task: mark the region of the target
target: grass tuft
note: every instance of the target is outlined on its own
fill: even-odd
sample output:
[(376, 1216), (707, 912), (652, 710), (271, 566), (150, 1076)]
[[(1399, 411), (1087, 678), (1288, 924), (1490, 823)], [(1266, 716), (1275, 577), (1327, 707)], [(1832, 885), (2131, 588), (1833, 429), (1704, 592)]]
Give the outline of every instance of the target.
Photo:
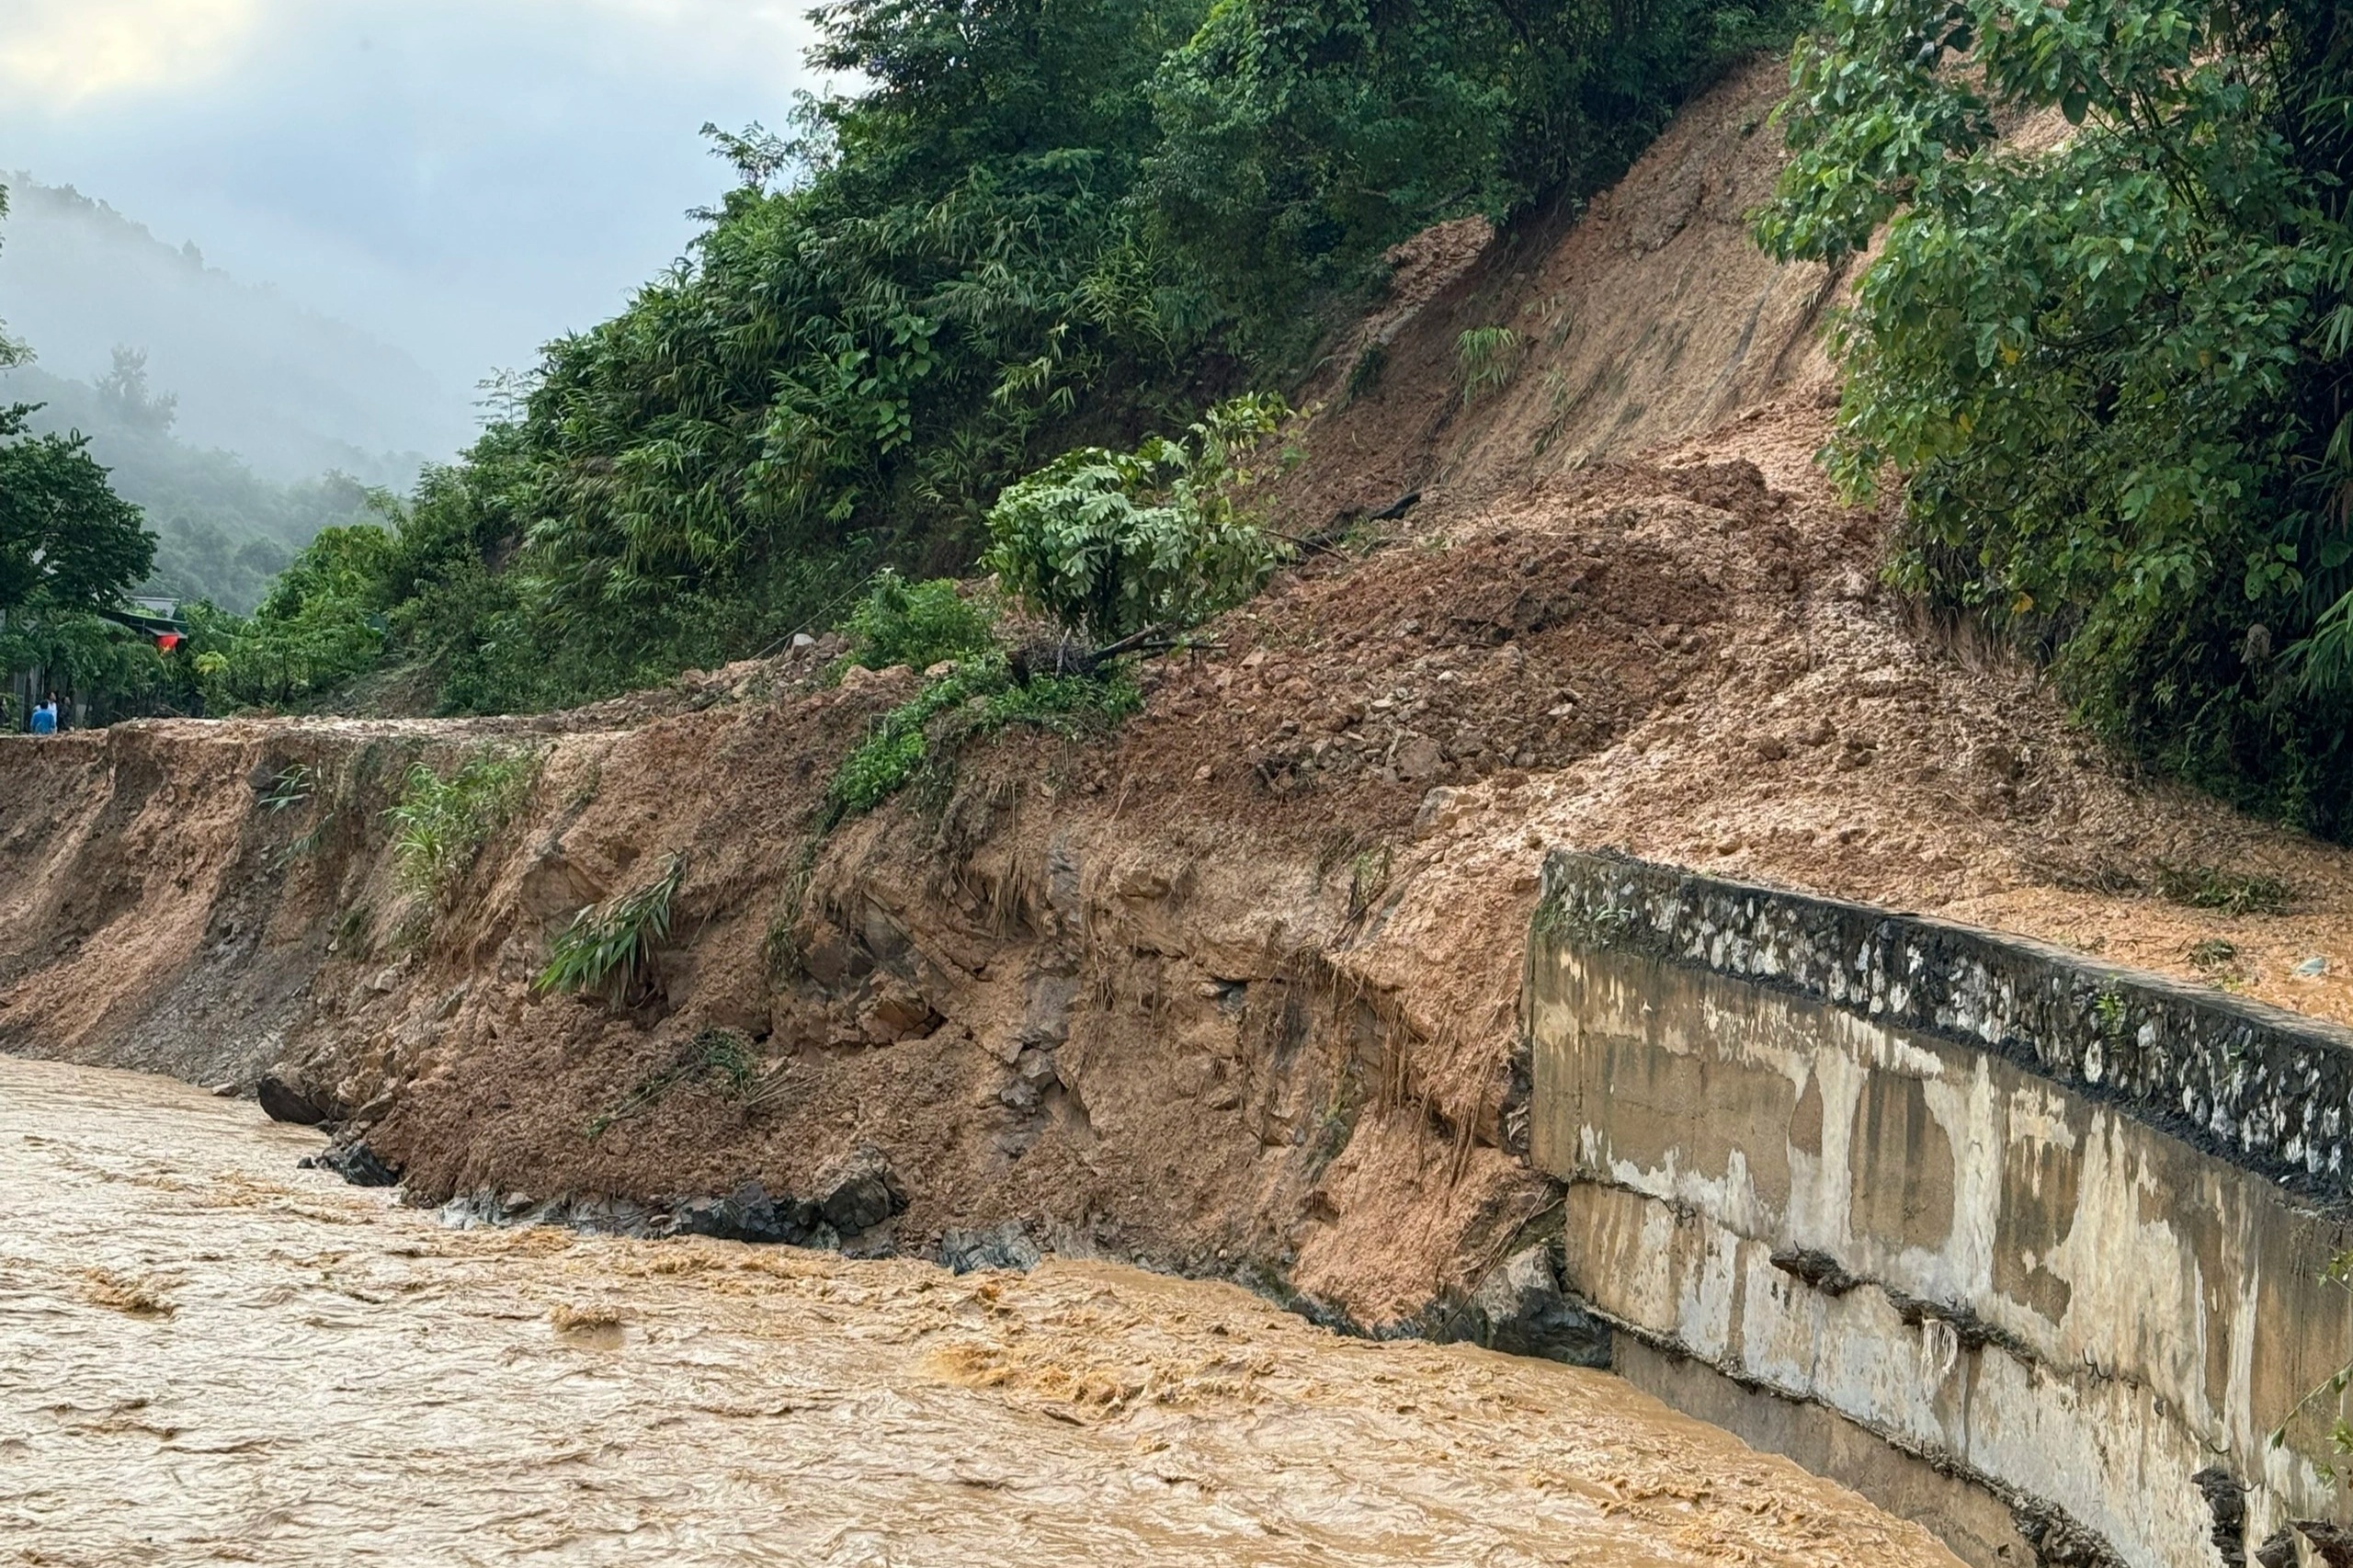
[(2288, 913), (2294, 901), (2293, 890), (2281, 879), (2259, 874), (2228, 872), (2215, 866), (2158, 863), (2157, 890), (2167, 900), (2191, 907), (2214, 910), (2229, 915), (2256, 914), (2278, 915)]
[(1517, 331), (1505, 325), (1469, 328), (1458, 337), (1457, 347), (1462, 397), (1466, 407), (1500, 390), (1514, 378), (1525, 352), (1526, 341)]
[(606, 902), (583, 908), (552, 942), (550, 960), (536, 980), (538, 989), (593, 994), (617, 1009), (625, 1008), (652, 990), (657, 950), (669, 935), (673, 899), (683, 879), (684, 859), (672, 854), (662, 874), (650, 882)]
[(317, 790), (317, 779), (315, 772), (309, 764), (296, 762), (277, 773), (260, 795), (260, 805), (274, 813), (281, 812), (309, 801)]
[(713, 1081), (723, 1096), (753, 1109), (764, 1101), (764, 1085), (748, 1041), (733, 1030), (708, 1029), (697, 1034), (666, 1063), (640, 1078), (626, 1095), (589, 1121), (585, 1135), (593, 1142), (616, 1123), (643, 1115), (682, 1085), (708, 1079)]
[(404, 890), (430, 901), (441, 901), (474, 861), (484, 843), (513, 817), (536, 778), (541, 756), (538, 751), (474, 756), (446, 779), (420, 763), (409, 769), (399, 801), (385, 813), (392, 827), (392, 846), (399, 880)]

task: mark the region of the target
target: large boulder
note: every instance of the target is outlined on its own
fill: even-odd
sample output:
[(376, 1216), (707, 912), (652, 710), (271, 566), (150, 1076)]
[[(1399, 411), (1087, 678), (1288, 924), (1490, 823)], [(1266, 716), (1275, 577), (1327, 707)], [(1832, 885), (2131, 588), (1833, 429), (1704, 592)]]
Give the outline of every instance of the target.
[(1008, 1221), (992, 1228), (969, 1230), (949, 1229), (941, 1235), (939, 1262), (958, 1275), (982, 1269), (1027, 1271), (1041, 1262), (1042, 1253), (1018, 1221)]
[(674, 1207), (665, 1230), (671, 1234), (705, 1236), (752, 1243), (820, 1246), (835, 1244), (836, 1238), (826, 1234), (815, 1203), (789, 1196), (772, 1198), (759, 1180), (746, 1180), (727, 1197), (691, 1199)]
[(352, 1186), (383, 1187), (397, 1186), (402, 1178), (399, 1169), (383, 1160), (361, 1139), (330, 1145), (326, 1150), (297, 1161), (298, 1168), (313, 1168), (332, 1172)]
[(1479, 1342), (1501, 1352), (1547, 1358), (1573, 1365), (1607, 1369), (1611, 1363), (1610, 1329), (1563, 1292), (1549, 1246), (1538, 1244), (1514, 1255), (1485, 1276), (1469, 1303), (1478, 1326)]
[(872, 1144), (862, 1144), (822, 1171), (814, 1183), (813, 1199), (824, 1221), (845, 1237), (868, 1230), (906, 1209), (908, 1199), (885, 1154)]
[(329, 1109), (292, 1084), (274, 1073), (259, 1078), (255, 1088), (261, 1109), (273, 1120), (308, 1126), (319, 1125), (332, 1119)]

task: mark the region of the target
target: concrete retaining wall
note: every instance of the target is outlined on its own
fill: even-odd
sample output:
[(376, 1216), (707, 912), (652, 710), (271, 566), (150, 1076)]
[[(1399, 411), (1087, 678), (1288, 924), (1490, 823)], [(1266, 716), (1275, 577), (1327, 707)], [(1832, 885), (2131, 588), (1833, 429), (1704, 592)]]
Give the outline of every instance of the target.
[(1978, 1562), (2120, 1561), (2138, 1567), (2320, 1561), (2325, 1520), (2353, 1513), (2323, 1471), (2334, 1402), (2308, 1405), (2276, 1448), (2268, 1435), (2353, 1353), (2353, 1297), (2321, 1276), (2347, 1244), (2346, 1129), (2353, 1100), (2353, 1034), (2236, 999), (1943, 923), (1700, 878), (1620, 858), (1562, 854), (1550, 859), (1529, 967), (1532, 1157), (1568, 1182), (1564, 1259), (1573, 1286), (1635, 1337), (1623, 1369), (1678, 1402), (1829, 1470), (1938, 1528)]

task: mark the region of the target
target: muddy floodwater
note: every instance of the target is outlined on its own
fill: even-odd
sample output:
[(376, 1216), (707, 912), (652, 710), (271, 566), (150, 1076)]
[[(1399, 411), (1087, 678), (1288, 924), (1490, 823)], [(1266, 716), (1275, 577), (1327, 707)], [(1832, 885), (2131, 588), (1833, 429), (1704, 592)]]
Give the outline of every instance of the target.
[(950, 1275), (934, 1267), (696, 1240), (651, 1244), (538, 1231), (460, 1231), (294, 1164), (320, 1140), (174, 1082), (0, 1058), (0, 1563), (152, 1563), (1406, 1564), (1839, 1564), (1889, 1568), (1955, 1562), (1915, 1528), (1600, 1375), (1456, 1347), (1358, 1343), (1322, 1332), (1231, 1287), (1178, 1282), (1102, 1263), (1051, 1262), (1029, 1275)]

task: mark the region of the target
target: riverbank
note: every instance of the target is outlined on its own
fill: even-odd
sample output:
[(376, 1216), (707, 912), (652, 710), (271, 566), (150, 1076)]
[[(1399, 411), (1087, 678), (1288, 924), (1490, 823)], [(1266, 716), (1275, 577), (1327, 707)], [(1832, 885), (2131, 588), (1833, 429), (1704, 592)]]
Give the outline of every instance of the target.
[(1600, 1374), (1456, 1346), (1357, 1342), (1323, 1332), (1242, 1291), (1083, 1261), (957, 1277), (931, 1266), (701, 1240), (642, 1244), (550, 1230), (460, 1231), (294, 1164), (321, 1139), (163, 1079), (0, 1058), (0, 1555), (20, 1564), (507, 1562), (850, 1564), (1006, 1559), (1029, 1563), (1552, 1564), (1569, 1568), (1686, 1568), (1733, 1562), (1801, 1568), (1952, 1568), (1925, 1533)]

